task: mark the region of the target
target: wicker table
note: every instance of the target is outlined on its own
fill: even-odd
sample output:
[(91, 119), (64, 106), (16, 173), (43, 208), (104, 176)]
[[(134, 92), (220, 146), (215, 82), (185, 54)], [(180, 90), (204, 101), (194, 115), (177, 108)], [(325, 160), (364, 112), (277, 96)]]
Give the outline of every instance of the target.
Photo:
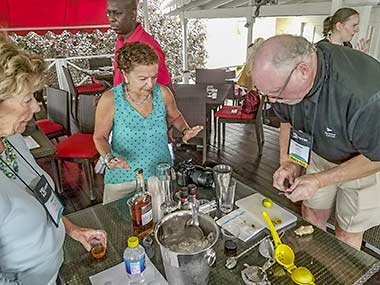
[(41, 146), (30, 151), (35, 159), (46, 158), (50, 158), (56, 153), (56, 149), (54, 145), (50, 140), (33, 120), (29, 121), (26, 129), (23, 134), (23, 136), (30, 136)]
[[(308, 267), (314, 275), (318, 285), (363, 284), (380, 269), (380, 261), (365, 253), (354, 249), (338, 240), (332, 235), (316, 229), (313, 235), (300, 238), (293, 233), (294, 228), (286, 229), (285, 236), (281, 239), (294, 249), (296, 257), (295, 265)], [(106, 229), (108, 236), (107, 256), (104, 260), (96, 261), (90, 258), (88, 254), (79, 243), (67, 238), (64, 245), (65, 260), (60, 272), (60, 279), (63, 284), (90, 284), (88, 277), (122, 262), (122, 255), (127, 243), (127, 239), (132, 233), (130, 218), (125, 198), (107, 205), (98, 205), (77, 212), (68, 216), (73, 222), (83, 226)], [(256, 248), (239, 261), (238, 265), (234, 270), (229, 270), (224, 267), (226, 258), (223, 252), (223, 243), (220, 239), (215, 247), (217, 254), (216, 266), (212, 267), (209, 279), (209, 284), (243, 284), (240, 274), (244, 263), (252, 265), (261, 265), (266, 261), (259, 254)], [(269, 280), (274, 284), (292, 284), (288, 276), (275, 277), (271, 274), (279, 265), (275, 264), (269, 273)], [(237, 199), (250, 195), (255, 191), (251, 188), (239, 182), (236, 189)], [(269, 233), (262, 232), (258, 237), (246, 243), (240, 242), (238, 249), (239, 253)], [(156, 245), (156, 253), (152, 261), (164, 276), (164, 272), (158, 247)], [(200, 195), (206, 197), (212, 195), (212, 190), (201, 190)], [(307, 224), (300, 218), (296, 224)]]

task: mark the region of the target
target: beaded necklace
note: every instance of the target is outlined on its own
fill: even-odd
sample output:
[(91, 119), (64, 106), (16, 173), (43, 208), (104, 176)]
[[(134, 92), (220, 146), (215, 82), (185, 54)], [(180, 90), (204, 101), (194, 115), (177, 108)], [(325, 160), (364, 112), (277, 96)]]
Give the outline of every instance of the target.
[(142, 101), (138, 101), (136, 100), (129, 94), (126, 84), (124, 84), (124, 91), (127, 98), (135, 104), (137, 105), (141, 105), (145, 104), (150, 97), (150, 93), (148, 93), (144, 99)]
[(10, 167), (17, 173), (19, 169), (17, 161), (17, 157), (15, 152), (13, 148), (9, 142), (6, 138), (1, 138), (1, 141), (3, 145), (4, 149), (3, 153), (0, 154), (2, 158), (1, 157), (0, 164), (0, 169), (8, 178), (12, 179), (16, 179), (16, 178), (15, 174), (8, 168)]

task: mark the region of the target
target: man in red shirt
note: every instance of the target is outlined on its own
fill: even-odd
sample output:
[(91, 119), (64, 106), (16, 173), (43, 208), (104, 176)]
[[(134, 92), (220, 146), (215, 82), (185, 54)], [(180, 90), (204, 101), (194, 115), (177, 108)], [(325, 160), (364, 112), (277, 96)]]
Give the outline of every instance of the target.
[(159, 58), (159, 65), (157, 83), (168, 86), (171, 90), (173, 92), (171, 77), (165, 63), (165, 56), (158, 42), (149, 34), (145, 31), (140, 23), (136, 22), (137, 12), (137, 7), (136, 0), (108, 0), (107, 7), (107, 16), (108, 16), (111, 28), (119, 35), (116, 42), (115, 49), (114, 72), (114, 87), (124, 81), (116, 62), (116, 56), (119, 49), (123, 46), (129, 43), (138, 41), (143, 42), (151, 46), (156, 52)]

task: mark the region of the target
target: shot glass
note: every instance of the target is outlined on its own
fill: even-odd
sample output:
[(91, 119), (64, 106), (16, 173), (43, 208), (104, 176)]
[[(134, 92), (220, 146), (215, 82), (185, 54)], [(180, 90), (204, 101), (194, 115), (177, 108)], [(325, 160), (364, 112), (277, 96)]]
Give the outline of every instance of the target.
[(238, 237), (239, 239), (240, 232), (240, 228), (238, 224), (229, 223), (222, 225), (221, 230), (221, 231), (224, 243), (224, 252), (226, 256), (232, 256), (236, 255), (237, 251)]
[(95, 234), (91, 236), (88, 242), (91, 246), (90, 255), (95, 259), (100, 259), (105, 258), (107, 245), (106, 244), (106, 232), (102, 230), (97, 230)]

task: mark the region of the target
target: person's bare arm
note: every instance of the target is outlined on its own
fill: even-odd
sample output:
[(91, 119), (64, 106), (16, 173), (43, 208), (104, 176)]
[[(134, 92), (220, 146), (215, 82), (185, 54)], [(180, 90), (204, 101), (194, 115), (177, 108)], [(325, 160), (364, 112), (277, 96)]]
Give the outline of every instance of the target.
[(168, 83), (170, 84), (165, 85), (168, 89), (169, 87), (169, 89), (174, 97), (175, 97), (175, 91), (174, 87), (172, 83)]
[(380, 162), (371, 161), (363, 155), (359, 155), (337, 166), (322, 172), (305, 175), (298, 177), (290, 188), (291, 194), (285, 196), (294, 202), (309, 199), (321, 188), (327, 186), (352, 180), (368, 176), (380, 171)]
[(331, 185), (365, 177), (371, 175), (375, 173), (380, 172), (380, 161), (372, 161), (363, 155), (358, 155), (341, 164), (326, 171), (321, 172), (315, 174), (316, 179), (318, 179), (321, 188), (323, 187)]
[(288, 149), (290, 133), (291, 126), (290, 123), (281, 123), (280, 126), (279, 145), (280, 143), (280, 165), (283, 163), (289, 162), (290, 160), (288, 156)]
[(125, 158), (121, 157), (115, 157), (112, 155), (112, 151), (111, 147), (109, 143), (109, 136), (111, 131), (113, 127), (114, 111), (114, 97), (113, 92), (110, 90), (103, 94), (99, 102), (97, 107), (95, 119), (94, 142), (97, 149), (100, 154), (104, 159), (105, 164), (110, 168), (125, 168), (129, 170), (130, 168)]
[(109, 136), (113, 126), (114, 110), (114, 103), (113, 92), (109, 90), (103, 94), (99, 101), (98, 105), (96, 109), (95, 121), (94, 138), (94, 142), (97, 149), (100, 155), (103, 156), (106, 154), (111, 152), (111, 147), (108, 141), (109, 140)]
[(166, 108), (167, 114), (167, 121), (169, 125), (173, 125), (178, 131), (182, 133), (183, 137), (182, 139), (185, 144), (187, 141), (198, 134), (202, 129), (203, 131), (203, 126), (198, 126), (190, 127), (181, 113), (178, 109), (174, 97), (169, 88), (165, 86), (161, 86), (161, 90), (163, 94), (163, 100)]
[(291, 126), (290, 123), (281, 123), (280, 128), (280, 136), (279, 140), (280, 146), (280, 167), (276, 171), (273, 176), (273, 186), (278, 189), (282, 191), (289, 191), (289, 186), (294, 183), (295, 179), (300, 175), (302, 170), (301, 166), (297, 165), (296, 163), (289, 159), (288, 154), (288, 147), (289, 143), (290, 131)]

